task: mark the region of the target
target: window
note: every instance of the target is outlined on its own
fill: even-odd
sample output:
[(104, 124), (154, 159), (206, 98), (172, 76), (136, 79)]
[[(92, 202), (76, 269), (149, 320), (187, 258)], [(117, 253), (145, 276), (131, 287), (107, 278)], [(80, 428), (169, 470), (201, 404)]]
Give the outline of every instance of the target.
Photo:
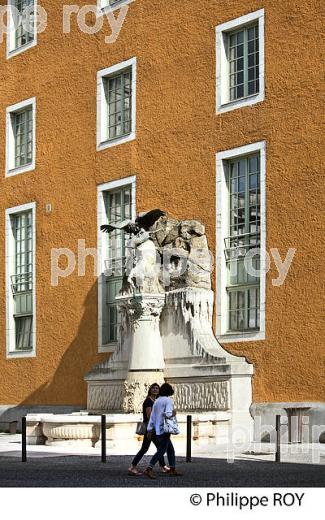
[(34, 203), (7, 210), (6, 217), (7, 283), (7, 355), (12, 356), (17, 356), (35, 355), (35, 206)]
[(136, 0), (98, 0), (98, 8), (104, 11), (105, 9), (109, 9), (113, 10), (118, 9), (118, 8), (124, 6), (122, 5), (127, 5), (132, 3)]
[(33, 141), (32, 136), (33, 127), (32, 114), (32, 107), (30, 106), (18, 112), (12, 114), (12, 121), (14, 132), (15, 156), (15, 168), (26, 165), (32, 163), (32, 145)]
[(14, 274), (11, 279), (14, 298), (14, 304), (15, 336), (16, 340), (15, 345), (16, 350), (28, 350), (32, 349), (32, 315), (33, 311), (32, 304), (32, 270), (33, 266), (32, 261), (32, 212), (28, 211), (13, 216), (13, 231), (15, 247), (15, 251)]
[(220, 25), (216, 27), (217, 50), (217, 112), (223, 112), (260, 102), (264, 99), (264, 10), (261, 10)]
[[(108, 327), (103, 331), (104, 335), (104, 341), (107, 343), (113, 343), (117, 342), (118, 315), (115, 300), (122, 286), (122, 281), (125, 270), (126, 252), (126, 246), (130, 236), (122, 231), (116, 230), (108, 234), (107, 251), (107, 258), (106, 297), (106, 310), (108, 318)], [(109, 191), (105, 193), (105, 199), (108, 223), (113, 224), (117, 224), (125, 220), (129, 220), (133, 217), (131, 215), (132, 205), (131, 201), (132, 193), (132, 187), (128, 185), (117, 189)]]
[(10, 57), (26, 50), (35, 45), (36, 45), (37, 34), (35, 20), (35, 14), (37, 7), (37, 0), (8, 0), (10, 24), (11, 29), (8, 34), (7, 52), (7, 56)]
[(246, 97), (259, 92), (259, 49), (258, 24), (229, 34), (227, 38), (228, 44), (228, 50), (230, 93), (230, 101)]
[[(116, 230), (108, 234), (100, 232), (99, 239), (100, 264), (99, 291), (99, 344), (100, 351), (110, 351), (112, 345), (116, 345), (118, 338), (119, 317), (115, 299), (119, 292), (122, 286), (122, 282), (125, 271), (125, 265), (127, 254), (127, 244), (130, 236), (119, 230)], [(133, 177), (101, 185), (98, 190), (99, 218), (99, 228), (101, 224), (116, 224), (126, 220), (130, 220), (135, 218), (135, 178)]]
[(136, 61), (134, 57), (133, 59), (115, 66), (103, 70), (98, 73), (98, 109), (97, 117), (98, 121), (97, 136), (97, 149), (99, 150), (129, 141), (135, 138), (136, 96)]
[[(228, 318), (228, 330), (237, 331), (258, 330), (260, 318), (259, 299), (259, 278), (249, 274), (245, 268), (244, 261), (245, 256), (251, 249), (260, 247), (260, 174), (259, 155), (253, 155), (230, 160), (227, 166), (227, 184), (229, 195), (229, 236), (225, 238), (225, 249), (227, 268)], [(252, 260), (254, 269), (259, 270), (260, 263), (258, 254)]]
[(6, 175), (13, 175), (31, 170), (35, 168), (35, 113), (36, 102), (34, 98), (7, 108), (7, 148)]
[(105, 93), (107, 101), (107, 105), (108, 113), (107, 117), (108, 125), (108, 139), (110, 140), (130, 134), (131, 130), (131, 86), (132, 72), (130, 68), (115, 76), (105, 78)]
[(265, 339), (265, 244), (266, 240), (265, 233), (265, 142), (260, 142), (223, 152), (217, 153), (217, 286), (219, 290), (217, 296), (217, 335), (223, 342), (234, 341)]

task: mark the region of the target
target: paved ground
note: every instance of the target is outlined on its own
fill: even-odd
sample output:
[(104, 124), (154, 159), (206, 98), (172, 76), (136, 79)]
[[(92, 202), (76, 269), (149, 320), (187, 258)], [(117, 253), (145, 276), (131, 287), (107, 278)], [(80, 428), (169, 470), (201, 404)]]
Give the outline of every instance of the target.
[(192, 463), (185, 463), (183, 458), (178, 459), (178, 468), (184, 473), (183, 477), (172, 477), (162, 474), (157, 474), (157, 479), (152, 481), (144, 477), (132, 477), (127, 475), (126, 470), (130, 457), (120, 456), (113, 456), (109, 458), (107, 464), (101, 464), (99, 457), (70, 456), (34, 458), (23, 464), (18, 458), (8, 457), (0, 457), (0, 487), (149, 487), (248, 487), (267, 487), (271, 486), (282, 487), (300, 486), (305, 487), (325, 487), (325, 465), (265, 462), (253, 460), (237, 460), (231, 464), (227, 463), (225, 459), (209, 459), (195, 458)]
[[(40, 446), (28, 446), (28, 463), (22, 463), (20, 459), (20, 436), (12, 436), (0, 434), (0, 487), (217, 487), (288, 487), (292, 486), (311, 487), (325, 487), (325, 447), (320, 446), (318, 453), (319, 463), (315, 463), (310, 448), (301, 453), (297, 452), (297, 447), (292, 451), (292, 447), (284, 454), (281, 463), (274, 463), (273, 447), (268, 445), (250, 454), (236, 454), (234, 463), (228, 463), (224, 452), (212, 451), (211, 446), (196, 449), (191, 463), (186, 463), (184, 457), (177, 457), (178, 468), (184, 473), (183, 477), (174, 478), (157, 472), (157, 479), (152, 481), (144, 477), (132, 477), (127, 475), (127, 468), (130, 462), (130, 455), (109, 454), (106, 465), (100, 462), (100, 449), (82, 448), (60, 448)], [(149, 457), (145, 457), (142, 462), (142, 468), (148, 463)]]

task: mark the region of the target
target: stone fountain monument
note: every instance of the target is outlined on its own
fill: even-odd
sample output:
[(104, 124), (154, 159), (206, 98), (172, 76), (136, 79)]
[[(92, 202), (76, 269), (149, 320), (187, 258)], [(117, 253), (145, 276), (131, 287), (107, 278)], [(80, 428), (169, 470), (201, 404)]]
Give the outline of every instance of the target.
[[(210, 442), (225, 443), (230, 439), (240, 441), (252, 439), (253, 421), (249, 411), (252, 399), (251, 380), (254, 368), (244, 358), (232, 355), (221, 346), (215, 337), (212, 329), (214, 294), (211, 288), (212, 256), (209, 250), (204, 225), (194, 220), (178, 221), (157, 209), (137, 218), (136, 223), (125, 223), (118, 227), (134, 234), (129, 245), (128, 269), (121, 292), (116, 299), (120, 317), (119, 343), (113, 354), (104, 362), (94, 367), (85, 377), (88, 387), (87, 410), (89, 414), (106, 413), (111, 426), (111, 440), (134, 437), (135, 426), (150, 383), (168, 381), (175, 389), (174, 401), (180, 423), (185, 422), (187, 413), (193, 415), (194, 439), (210, 439)], [(109, 233), (114, 226), (103, 226)]]

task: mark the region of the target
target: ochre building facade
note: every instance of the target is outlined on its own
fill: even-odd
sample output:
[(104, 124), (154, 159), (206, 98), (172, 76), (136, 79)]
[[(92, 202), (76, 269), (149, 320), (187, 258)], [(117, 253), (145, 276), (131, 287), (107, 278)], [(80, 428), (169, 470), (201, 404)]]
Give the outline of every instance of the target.
[[(324, 415), (324, 343), (321, 316), (321, 262), (320, 229), (321, 149), (320, 115), (321, 67), (319, 41), (322, 1), (186, 1), (173, 3), (160, 0), (111, 1), (115, 20), (124, 13), (125, 18), (115, 42), (104, 42), (112, 32), (105, 10), (102, 11), (103, 27), (96, 34), (86, 34), (77, 26), (77, 13), (71, 14), (71, 32), (63, 33), (63, 1), (43, 0), (41, 4), (47, 13), (47, 29), (25, 41), (24, 34), (4, 37), (0, 47), (0, 421), (42, 407), (45, 411), (86, 409), (86, 384), (83, 376), (111, 352), (110, 339), (114, 343), (114, 328), (105, 339), (101, 330), (105, 321), (98, 302), (98, 287), (93, 258), (89, 256), (83, 273), (78, 273), (78, 240), (83, 240), (86, 248), (98, 248), (100, 218), (98, 207), (101, 193), (116, 190), (125, 197), (123, 211), (130, 214), (158, 207), (178, 219), (197, 219), (205, 225), (211, 251), (216, 258), (213, 289), (218, 296), (218, 249), (224, 238), (218, 235), (218, 165), (231, 161), (239, 169), (238, 158), (259, 157), (260, 196), (263, 201), (259, 232), (271, 257), (263, 288), (259, 287), (259, 304), (247, 304), (247, 296), (239, 296), (234, 305), (236, 320), (233, 334), (218, 330), (218, 303), (216, 298), (215, 332), (221, 344), (232, 353), (244, 356), (254, 365), (253, 404), (254, 411), (277, 403), (307, 403), (318, 416)], [(54, 249), (67, 248), (76, 256), (76, 268), (55, 285), (51, 277)], [(280, 286), (274, 283), (279, 276), (272, 250), (276, 249), (283, 262), (291, 247), (296, 250), (284, 281)], [(247, 311), (260, 305), (251, 332)], [(240, 324), (239, 299), (244, 298), (246, 325)], [(249, 209), (236, 215), (237, 234), (246, 234), (239, 226)], [(61, 256), (58, 264), (63, 271), (67, 266), (67, 257)], [(88, 25), (97, 23), (94, 13), (86, 17)], [(23, 256), (20, 247), (29, 248), (29, 257)], [(116, 209), (121, 198), (109, 203)], [(31, 274), (24, 278), (24, 268)], [(81, 8), (86, 3), (75, 2)]]

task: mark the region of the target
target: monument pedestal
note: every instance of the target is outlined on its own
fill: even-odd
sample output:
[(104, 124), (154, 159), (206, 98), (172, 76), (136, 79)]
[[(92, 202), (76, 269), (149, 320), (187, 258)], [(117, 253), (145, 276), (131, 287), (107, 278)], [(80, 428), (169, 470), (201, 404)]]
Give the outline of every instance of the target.
[[(198, 443), (207, 441), (219, 444), (249, 443), (253, 436), (253, 420), (250, 414), (252, 398), (251, 380), (254, 368), (242, 357), (232, 355), (223, 348), (214, 336), (212, 327), (214, 295), (211, 289), (212, 264), (204, 226), (199, 222), (192, 220), (180, 221), (170, 218), (158, 209), (145, 217), (139, 217), (131, 227), (134, 231), (133, 250), (129, 259), (133, 269), (124, 278), (123, 295), (116, 297), (120, 317), (119, 340), (116, 349), (107, 360), (93, 368), (85, 377), (88, 388), (87, 407), (88, 417), (81, 427), (76, 418), (72, 419), (73, 426), (67, 427), (64, 422), (54, 426), (51, 420), (45, 422), (42, 433), (53, 439), (51, 433), (66, 440), (70, 430), (72, 438), (85, 438), (94, 444), (99, 428), (90, 426), (93, 415), (107, 414), (108, 439), (113, 443), (134, 442), (136, 423), (141, 419), (142, 405), (152, 382), (160, 384), (167, 380), (175, 389), (173, 398), (182, 434), (174, 438), (176, 443), (183, 442), (186, 431), (185, 423), (188, 413), (193, 417), (193, 440)], [(43, 423), (40, 419), (34, 426), (40, 428)], [(71, 424), (71, 417), (67, 415), (67, 424)]]
[(161, 312), (165, 304), (165, 294), (135, 294), (134, 295), (120, 296), (116, 298), (121, 318), (121, 331), (119, 344), (116, 350), (108, 361), (94, 368), (85, 378), (88, 384), (88, 411), (92, 413), (96, 410), (130, 413), (138, 413), (142, 411), (142, 404), (148, 393), (149, 386), (154, 383), (161, 385), (164, 381), (164, 372), (165, 366), (162, 341), (159, 325)]
[[(205, 289), (185, 288), (171, 291), (163, 295), (140, 295), (118, 298), (122, 321), (121, 328), (121, 340), (118, 349), (109, 360), (92, 371), (86, 377), (88, 388), (88, 412), (93, 413), (111, 412), (132, 413), (140, 413), (149, 385), (156, 381), (159, 385), (166, 380), (174, 387), (175, 393), (173, 398), (178, 414), (189, 414), (197, 416), (197, 431), (202, 433), (205, 427), (204, 414), (217, 413), (226, 413), (227, 417), (222, 427), (217, 423), (222, 432), (221, 436), (212, 434), (216, 440), (224, 438), (227, 431), (228, 439), (235, 443), (250, 441), (253, 435), (253, 420), (249, 411), (252, 400), (251, 380), (254, 368), (244, 358), (232, 355), (219, 344), (212, 331), (213, 301), (214, 296), (212, 291)], [(126, 344), (129, 348), (128, 355), (122, 351)], [(132, 436), (132, 427), (129, 431)], [(122, 364), (124, 358), (124, 369)]]

